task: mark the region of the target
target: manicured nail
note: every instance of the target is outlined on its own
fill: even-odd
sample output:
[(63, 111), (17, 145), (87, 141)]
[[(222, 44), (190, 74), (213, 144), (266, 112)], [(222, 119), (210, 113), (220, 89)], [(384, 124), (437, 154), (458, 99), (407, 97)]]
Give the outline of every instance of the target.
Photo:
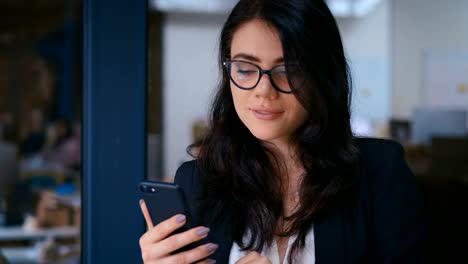
[(211, 253), (215, 251), (218, 247), (218, 245), (216, 244), (210, 244), (206, 247), (206, 251), (209, 253)]
[(181, 224), (181, 223), (185, 222), (186, 218), (186, 216), (184, 215), (178, 215), (176, 219), (177, 223)]
[(199, 228), (196, 232), (197, 235), (199, 236), (203, 236), (207, 234), (210, 230), (209, 228), (203, 227), (201, 228)]
[(215, 264), (216, 262), (216, 260), (211, 259), (207, 259), (206, 262), (206, 264)]

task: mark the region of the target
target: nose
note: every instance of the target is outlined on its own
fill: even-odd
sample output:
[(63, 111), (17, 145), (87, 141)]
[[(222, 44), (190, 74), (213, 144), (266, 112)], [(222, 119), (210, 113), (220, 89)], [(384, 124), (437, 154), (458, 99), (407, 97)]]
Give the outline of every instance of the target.
[(275, 99), (278, 97), (279, 92), (274, 88), (268, 75), (269, 74), (263, 74), (257, 86), (254, 90), (255, 94), (255, 96), (260, 98)]

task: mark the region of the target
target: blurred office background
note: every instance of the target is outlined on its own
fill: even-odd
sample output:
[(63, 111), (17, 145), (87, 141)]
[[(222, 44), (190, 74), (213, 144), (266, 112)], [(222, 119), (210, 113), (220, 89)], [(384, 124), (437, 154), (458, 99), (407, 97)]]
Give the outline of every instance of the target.
[[(329, 5), (337, 19), (353, 75), (353, 128), (356, 135), (395, 139), (405, 146), (407, 161), (418, 179), (424, 198), (428, 222), (430, 263), (459, 263), (467, 258), (463, 253), (468, 235), (468, 48), (468, 0), (329, 0)], [(38, 0), (34, 1), (0, 0), (0, 248), (10, 263), (77, 263), (79, 258), (81, 162), (80, 135), (82, 104), (82, 4), (80, 0)], [(206, 125), (208, 109), (219, 78), (217, 59), (218, 36), (228, 12), (237, 1), (231, 0), (148, 0), (148, 59), (148, 63), (147, 179), (171, 181), (178, 166), (190, 158), (185, 151), (186, 147), (202, 134)]]
[(80, 242), (80, 218), (81, 144), (82, 56), (82, 39), (81, 4), (79, 0), (62, 1), (56, 0), (22, 1), (12, 0), (0, 0), (0, 251), (8, 263), (75, 263), (79, 262)]

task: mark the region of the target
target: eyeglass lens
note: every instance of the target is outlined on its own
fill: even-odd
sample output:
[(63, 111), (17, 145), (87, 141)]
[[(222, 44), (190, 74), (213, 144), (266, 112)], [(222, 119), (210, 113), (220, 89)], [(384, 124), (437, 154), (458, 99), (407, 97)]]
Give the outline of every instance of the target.
[[(240, 61), (231, 61), (229, 66), (231, 78), (236, 85), (243, 89), (253, 89), (257, 85), (260, 80), (261, 69), (256, 65), (252, 63)], [(273, 68), (271, 72), (271, 78), (274, 86), (275, 86), (282, 91), (287, 92), (292, 91), (288, 81), (285, 65), (281, 65)]]

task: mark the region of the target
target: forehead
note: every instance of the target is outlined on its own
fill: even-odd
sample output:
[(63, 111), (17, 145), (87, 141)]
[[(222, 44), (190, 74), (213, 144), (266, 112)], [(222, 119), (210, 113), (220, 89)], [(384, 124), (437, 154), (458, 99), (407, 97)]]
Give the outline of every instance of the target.
[(260, 59), (260, 61), (267, 63), (283, 56), (282, 45), (277, 30), (260, 19), (255, 19), (241, 25), (235, 32), (232, 39), (231, 48), (231, 57), (233, 57), (239, 53), (245, 53), (256, 57)]

